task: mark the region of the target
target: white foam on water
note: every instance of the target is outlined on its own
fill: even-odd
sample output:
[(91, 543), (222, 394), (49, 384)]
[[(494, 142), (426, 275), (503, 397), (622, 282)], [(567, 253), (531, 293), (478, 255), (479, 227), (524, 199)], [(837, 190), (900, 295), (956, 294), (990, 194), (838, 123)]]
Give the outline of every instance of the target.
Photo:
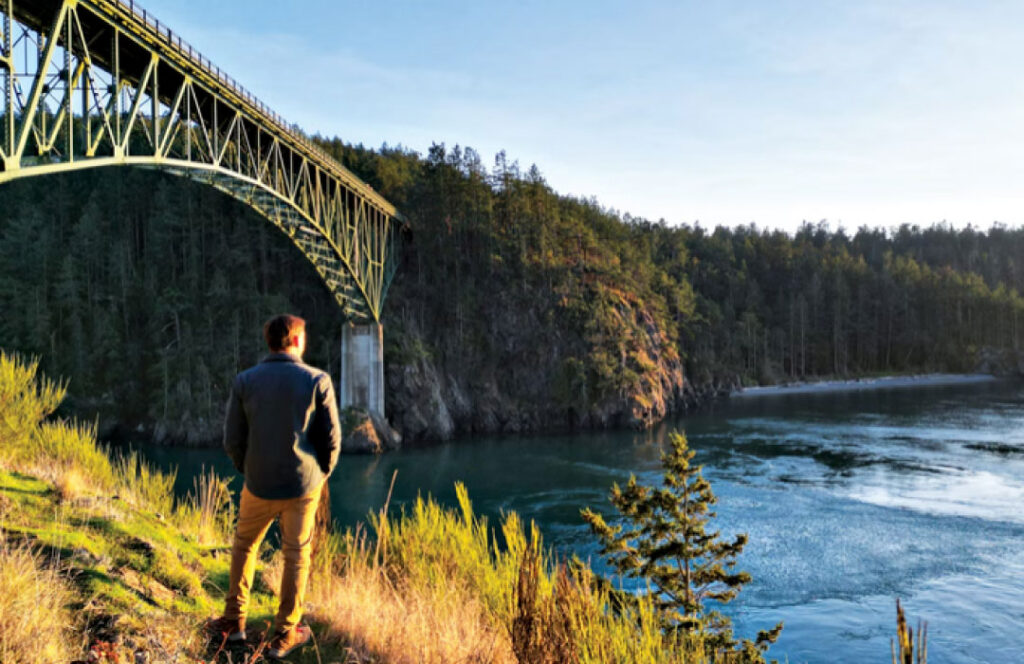
[(895, 476), (884, 472), (866, 473), (856, 478), (846, 495), (856, 500), (880, 506), (912, 510), (935, 515), (969, 517), (987, 520), (1024, 524), (1024, 482), (988, 471), (965, 471), (951, 470), (943, 473), (915, 474)]

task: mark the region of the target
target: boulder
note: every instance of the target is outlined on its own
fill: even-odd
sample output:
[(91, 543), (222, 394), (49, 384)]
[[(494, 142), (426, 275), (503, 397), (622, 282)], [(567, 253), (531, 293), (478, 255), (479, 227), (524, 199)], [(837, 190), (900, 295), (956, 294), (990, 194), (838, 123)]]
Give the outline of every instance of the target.
[(351, 454), (377, 454), (399, 448), (402, 441), (401, 435), (391, 427), (389, 423), (381, 416), (357, 409), (348, 409), (345, 413), (345, 420), (343, 427), (342, 453)]
[(385, 451), (382, 442), (377, 433), (372, 421), (369, 417), (365, 417), (350, 428), (346, 429), (342, 444), (342, 452), (349, 454), (376, 454)]

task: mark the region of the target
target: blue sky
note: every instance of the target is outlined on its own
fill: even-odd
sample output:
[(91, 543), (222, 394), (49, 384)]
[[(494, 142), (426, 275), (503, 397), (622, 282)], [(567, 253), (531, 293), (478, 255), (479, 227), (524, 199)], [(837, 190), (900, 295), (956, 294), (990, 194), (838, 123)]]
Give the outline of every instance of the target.
[(535, 162), (556, 191), (594, 197), (606, 206), (646, 218), (707, 225), (749, 223), (792, 230), (804, 220), (854, 227), (945, 221), (987, 227), (993, 222), (1024, 224), (1024, 3), (1017, 1), (704, 1), (638, 0), (634, 1), (404, 2), (141, 0), (148, 9), (281, 114), (309, 131), (375, 146), (400, 144), (424, 153), (432, 142), (473, 146), (488, 164), (501, 148), (526, 167)]

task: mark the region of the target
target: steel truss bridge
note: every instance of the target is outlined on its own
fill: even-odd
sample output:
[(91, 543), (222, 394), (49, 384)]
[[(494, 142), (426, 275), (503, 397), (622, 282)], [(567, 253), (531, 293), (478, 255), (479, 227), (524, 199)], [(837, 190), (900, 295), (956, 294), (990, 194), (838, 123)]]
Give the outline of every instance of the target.
[(379, 323), (383, 301), (397, 265), (397, 242), (402, 220), (390, 203), (311, 142), (184, 41), (130, 0), (0, 0), (0, 81), (3, 105), (0, 109), (0, 184), (20, 178), (107, 166), (129, 165), (160, 170), (211, 185), (248, 205), (287, 234), (314, 266), (352, 323)]

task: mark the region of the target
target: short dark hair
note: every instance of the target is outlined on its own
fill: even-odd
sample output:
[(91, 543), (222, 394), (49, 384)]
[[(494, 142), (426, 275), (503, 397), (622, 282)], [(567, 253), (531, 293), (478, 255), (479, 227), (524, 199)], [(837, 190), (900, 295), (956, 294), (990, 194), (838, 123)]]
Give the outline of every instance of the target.
[(269, 349), (273, 352), (280, 352), (289, 346), (289, 342), (292, 336), (301, 332), (305, 331), (306, 321), (299, 317), (289, 314), (279, 314), (268, 320), (263, 327), (263, 335)]

